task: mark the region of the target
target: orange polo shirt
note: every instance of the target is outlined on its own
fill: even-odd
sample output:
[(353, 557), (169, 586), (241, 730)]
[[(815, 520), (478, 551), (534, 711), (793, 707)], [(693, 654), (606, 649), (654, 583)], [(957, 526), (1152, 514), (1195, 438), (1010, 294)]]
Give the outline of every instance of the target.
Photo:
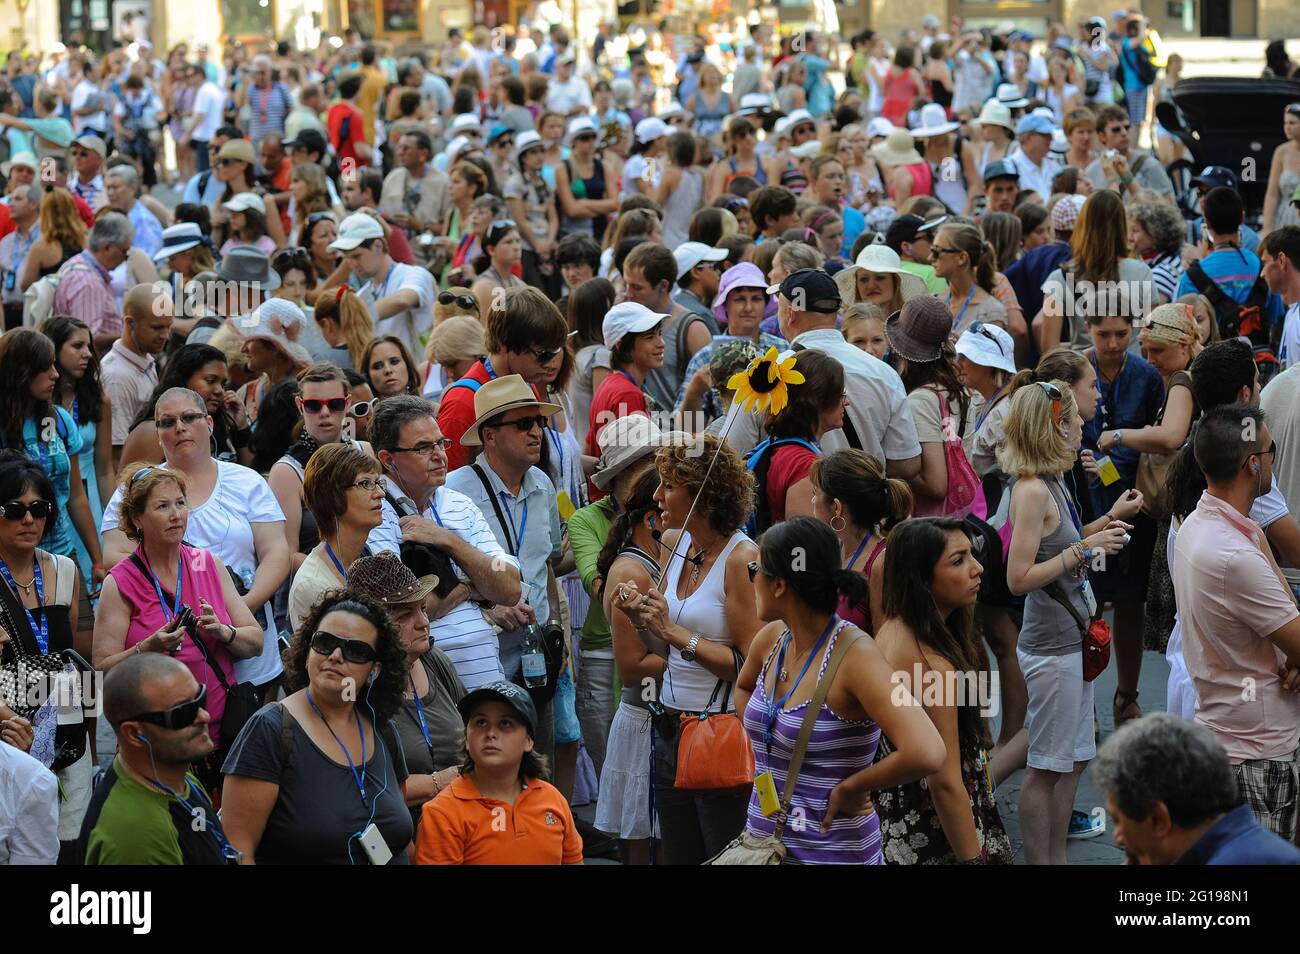
[(462, 776), (424, 805), (417, 835), (413, 863), (419, 865), (541, 865), (580, 864), (583, 859), (583, 844), (567, 802), (555, 787), (540, 779), (530, 779), (512, 805), (482, 796), (471, 776)]

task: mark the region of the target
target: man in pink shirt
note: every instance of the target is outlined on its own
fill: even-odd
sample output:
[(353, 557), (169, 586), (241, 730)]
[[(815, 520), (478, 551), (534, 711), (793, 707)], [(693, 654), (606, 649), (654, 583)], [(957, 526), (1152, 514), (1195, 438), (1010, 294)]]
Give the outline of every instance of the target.
[(1178, 532), (1172, 574), (1182, 628), (1186, 663), (1199, 699), (1196, 720), (1211, 729), (1229, 754), (1240, 795), (1262, 825), (1289, 841), (1296, 837), (1297, 751), (1300, 738), (1300, 613), (1260, 528), (1248, 515), (1253, 501), (1270, 490), (1275, 449), (1261, 410), (1246, 404), (1216, 407), (1202, 418), (1193, 444), (1196, 462), (1206, 476), (1207, 489)]
[(87, 241), (87, 250), (69, 259), (58, 271), (59, 283), (54, 298), (54, 313), (79, 318), (89, 327), (97, 353), (103, 354), (122, 333), (122, 318), (111, 284), (110, 273), (126, 260), (132, 247), (134, 231), (130, 220), (121, 212), (106, 212), (97, 219)]

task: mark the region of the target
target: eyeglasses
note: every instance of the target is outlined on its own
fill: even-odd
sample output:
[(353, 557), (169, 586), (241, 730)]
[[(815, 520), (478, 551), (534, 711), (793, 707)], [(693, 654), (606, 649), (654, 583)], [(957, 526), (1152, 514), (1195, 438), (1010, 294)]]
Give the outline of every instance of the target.
[(493, 230), (501, 229), (510, 230), (517, 228), (517, 224), (514, 220), (508, 219), (493, 220), (490, 224), (490, 229)]
[(796, 136), (802, 133), (811, 133), (815, 132), (815, 126), (810, 124), (802, 124), (791, 131), (791, 136)]
[(593, 132), (586, 132), (573, 137), (573, 142), (594, 141), (597, 139), (597, 134)]
[(391, 449), (390, 453), (414, 453), (418, 455), (427, 457), (437, 450), (445, 453), (447, 448), (451, 445), (451, 440), (444, 437), (436, 441), (428, 442), (422, 442), (413, 447), (408, 448), (400, 447), (395, 447)]
[(303, 246), (283, 248), (276, 252), (272, 259), (272, 265), (276, 264), (286, 259), (293, 260), (308, 258), (308, 250)]
[(310, 227), (323, 220), (327, 219), (332, 222), (336, 221), (334, 214), (331, 212), (316, 212), (308, 215), (307, 223)]
[(325, 657), (331, 656), (336, 649), (341, 650), (343, 659), (350, 663), (362, 664), (375, 661), (377, 654), (375, 647), (361, 640), (340, 637), (325, 631), (317, 631), (313, 636), (310, 643), (310, 650)]
[(1061, 415), (1061, 410), (1060, 406), (1063, 395), (1060, 389), (1055, 385), (1049, 382), (1034, 382), (1045, 392), (1052, 402), (1053, 423), (1060, 423)]
[(302, 403), (305, 411), (310, 414), (319, 414), (325, 407), (332, 413), (339, 414), (343, 413), (347, 407), (347, 398), (342, 398), (324, 400), (320, 399), (303, 399)]
[(170, 730), (184, 729), (193, 725), (197, 718), (199, 711), (205, 706), (207, 691), (205, 684), (200, 684), (195, 698), (159, 712), (144, 713), (119, 721), (118, 726), (127, 721), (145, 722)]
[(499, 139), (493, 142), (492, 145), (499, 148), (504, 147), (512, 147), (514, 144), (514, 139), (505, 138), (503, 139)]
[(182, 423), (187, 427), (194, 427), (208, 416), (202, 412), (195, 411), (182, 414), (179, 418), (169, 416), (158, 419), (155, 423), (157, 429), (167, 431), (172, 430)]
[(216, 166), (224, 167), (245, 161), (243, 160), (228, 157), (221, 159), (217, 159)]
[(1274, 439), (1271, 443), (1268, 449), (1263, 451), (1257, 452), (1257, 456), (1269, 455), (1275, 458), (1276, 454), (1276, 442)]
[(977, 321), (972, 323), (969, 329), (972, 333), (978, 334), (993, 342), (997, 347), (1000, 353), (1004, 353), (1002, 342), (992, 333), (984, 322)]
[(932, 245), (929, 255), (930, 259), (936, 259), (945, 254), (958, 254), (963, 250), (952, 248), (948, 248)]
[(372, 494), (377, 488), (382, 493), (386, 493), (388, 488), (387, 478), (381, 476), (376, 477), (364, 477), (354, 482), (351, 486), (360, 489), (367, 494)]
[(772, 575), (762, 568), (759, 562), (750, 562), (747, 566), (748, 576), (751, 583), (755, 581), (757, 575), (761, 573), (765, 576), (771, 577)]
[(12, 501), (4, 504), (0, 511), (5, 519), (14, 522), (22, 521), (30, 513), (34, 519), (45, 519), (51, 513), (51, 504), (45, 500), (37, 500), (29, 504), (19, 501)]
[(476, 299), (471, 295), (463, 293), (459, 294), (448, 291), (441, 291), (438, 297), (438, 303), (444, 306), (455, 304), (462, 309), (471, 310), (477, 313), (478, 309), (478, 305)]
[(371, 400), (361, 401), (353, 404), (349, 410), (349, 414), (355, 418), (361, 418), (368, 417), (372, 411), (375, 400)]
[(512, 426), (521, 432), (526, 432), (530, 431), (535, 427), (545, 430), (548, 423), (548, 418), (543, 415), (535, 415), (508, 422), (504, 421), (494, 424), (485, 426), (498, 427), (505, 427)]
[(70, 155), (75, 159), (83, 158), (89, 155), (89, 151), (81, 149), (74, 149), (70, 151)]

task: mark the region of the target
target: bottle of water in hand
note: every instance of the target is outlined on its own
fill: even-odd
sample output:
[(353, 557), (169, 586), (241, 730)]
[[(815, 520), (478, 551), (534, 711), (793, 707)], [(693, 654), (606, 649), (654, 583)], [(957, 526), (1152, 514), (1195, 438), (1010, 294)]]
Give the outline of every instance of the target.
[(545, 686), (547, 682), (546, 660), (542, 649), (541, 630), (537, 623), (528, 627), (524, 634), (522, 646), (522, 670), (525, 686), (529, 688), (539, 688)]

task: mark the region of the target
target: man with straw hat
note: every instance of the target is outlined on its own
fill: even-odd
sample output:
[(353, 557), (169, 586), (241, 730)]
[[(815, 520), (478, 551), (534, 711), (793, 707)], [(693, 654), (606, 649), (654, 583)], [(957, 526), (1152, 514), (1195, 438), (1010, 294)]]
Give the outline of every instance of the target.
[[(556, 488), (538, 465), (550, 418), (562, 410), (558, 405), (541, 402), (520, 374), (499, 376), (481, 386), (474, 394), (475, 421), (459, 440), (464, 447), (482, 447), (478, 460), (447, 475), (447, 487), (466, 495), (484, 515), (498, 542), (517, 559), (523, 581), (522, 597), (515, 606), (499, 606), (487, 612), (489, 619), (503, 631), (499, 634), (499, 661), (505, 679), (519, 679), (525, 631), (534, 624), (559, 625), (560, 613), (556, 578), (550, 564), (562, 556), (562, 538)], [(550, 702), (543, 704), (539, 748), (549, 756), (554, 750), (554, 721)]]

